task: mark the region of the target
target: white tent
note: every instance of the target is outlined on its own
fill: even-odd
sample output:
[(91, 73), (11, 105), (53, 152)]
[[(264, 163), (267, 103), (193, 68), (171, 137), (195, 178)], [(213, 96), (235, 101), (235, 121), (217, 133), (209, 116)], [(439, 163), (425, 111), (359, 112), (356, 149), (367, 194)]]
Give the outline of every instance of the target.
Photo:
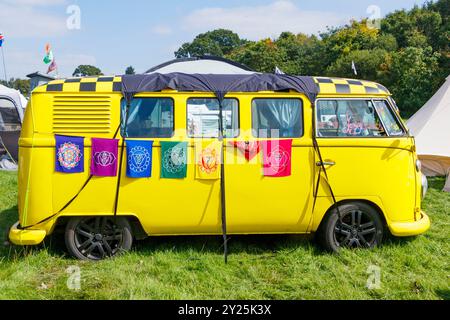
[(252, 74), (256, 72), (243, 65), (224, 58), (212, 56), (202, 56), (198, 57), (182, 58), (169, 61), (152, 68), (145, 73), (160, 73), (164, 74), (176, 72), (191, 74), (195, 73), (208, 74)]
[(413, 117), (408, 120), (407, 125), (415, 139), (417, 147), (417, 152), (422, 163), (422, 170), (426, 176), (431, 176), (446, 175), (447, 179), (444, 190), (450, 193), (450, 127), (449, 123), (450, 117), (450, 76), (448, 76), (445, 83), (442, 86), (434, 95)]
[[(16, 107), (21, 121), (23, 121), (24, 109), (25, 109), (27, 104), (27, 100), (20, 92), (20, 91), (6, 87), (7, 86), (0, 85), (0, 98), (7, 99), (11, 101), (15, 104)], [(0, 104), (0, 107), (2, 107), (2, 104)]]

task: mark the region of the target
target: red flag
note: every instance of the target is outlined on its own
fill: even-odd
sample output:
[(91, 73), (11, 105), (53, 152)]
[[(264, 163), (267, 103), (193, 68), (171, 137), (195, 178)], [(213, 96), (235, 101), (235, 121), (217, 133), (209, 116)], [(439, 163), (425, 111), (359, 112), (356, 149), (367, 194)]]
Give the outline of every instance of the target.
[(259, 153), (260, 149), (260, 142), (258, 141), (250, 141), (252, 142), (244, 141), (230, 141), (229, 143), (242, 152), (247, 160), (249, 161), (251, 160)]
[(49, 66), (47, 73), (47, 74), (57, 69), (57, 66), (55, 60), (54, 58)]
[(291, 162), (292, 140), (271, 140), (262, 142), (263, 156), (263, 168), (264, 176), (280, 177), (291, 176)]

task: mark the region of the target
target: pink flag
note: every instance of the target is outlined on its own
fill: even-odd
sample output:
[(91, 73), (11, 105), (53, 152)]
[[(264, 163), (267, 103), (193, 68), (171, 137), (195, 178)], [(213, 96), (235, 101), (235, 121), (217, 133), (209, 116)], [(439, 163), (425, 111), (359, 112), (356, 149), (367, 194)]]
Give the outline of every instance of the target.
[(280, 177), (289, 176), (291, 175), (291, 158), (292, 140), (272, 140), (268, 141), (262, 141), (263, 157), (263, 168), (264, 176)]
[(92, 138), (92, 145), (91, 170), (91, 174), (95, 176), (117, 176), (118, 158), (118, 139), (110, 139)]

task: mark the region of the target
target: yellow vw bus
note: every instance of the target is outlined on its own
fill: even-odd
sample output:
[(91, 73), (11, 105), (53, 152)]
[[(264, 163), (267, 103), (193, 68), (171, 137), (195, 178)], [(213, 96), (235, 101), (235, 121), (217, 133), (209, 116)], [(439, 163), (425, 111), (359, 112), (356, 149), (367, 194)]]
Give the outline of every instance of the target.
[[(65, 228), (65, 239), (68, 251), (78, 259), (98, 260), (131, 248), (133, 240), (151, 236), (174, 235), (218, 235), (237, 234), (314, 234), (325, 249), (335, 251), (342, 247), (376, 247), (388, 233), (397, 236), (413, 236), (425, 232), (430, 226), (430, 219), (421, 209), (421, 201), (425, 192), (414, 140), (403, 123), (388, 90), (379, 84), (367, 81), (335, 78), (260, 74), (250, 75), (223, 75), (150, 74), (117, 77), (91, 77), (55, 80), (34, 90), (27, 108), (19, 143), (19, 221), (10, 229), (9, 238), (16, 245), (38, 245), (57, 228)], [(81, 163), (85, 168), (80, 172), (69, 174), (55, 170), (55, 135), (83, 138)], [(118, 139), (118, 171), (114, 176), (96, 176), (91, 168), (95, 138)], [(151, 177), (132, 178), (127, 175), (127, 141), (153, 141)], [(210, 140), (219, 142), (220, 175), (214, 179), (199, 179), (196, 158), (196, 144)], [(186, 145), (187, 159), (184, 176), (172, 179), (165, 178), (163, 149), (169, 141)], [(277, 165), (282, 158), (289, 162), (289, 170), (279, 175), (266, 174), (265, 157), (270, 157), (263, 147), (271, 143), (287, 145), (289, 141), (289, 151), (274, 156)]]

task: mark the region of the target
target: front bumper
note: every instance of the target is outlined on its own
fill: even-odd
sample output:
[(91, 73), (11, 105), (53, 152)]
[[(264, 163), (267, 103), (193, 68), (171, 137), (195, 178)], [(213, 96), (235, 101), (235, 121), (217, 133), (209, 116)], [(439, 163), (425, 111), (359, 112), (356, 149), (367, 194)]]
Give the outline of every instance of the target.
[(17, 222), (10, 228), (9, 235), (9, 239), (13, 244), (18, 245), (37, 245), (41, 243), (44, 239), (46, 235), (46, 231), (41, 229), (37, 230), (28, 229), (24, 230), (19, 228), (19, 222)]
[(421, 217), (419, 220), (411, 222), (391, 222), (389, 226), (391, 233), (395, 236), (403, 237), (408, 236), (413, 236), (421, 234), (427, 231), (430, 227), (430, 220), (428, 216), (423, 212), (421, 212)]

